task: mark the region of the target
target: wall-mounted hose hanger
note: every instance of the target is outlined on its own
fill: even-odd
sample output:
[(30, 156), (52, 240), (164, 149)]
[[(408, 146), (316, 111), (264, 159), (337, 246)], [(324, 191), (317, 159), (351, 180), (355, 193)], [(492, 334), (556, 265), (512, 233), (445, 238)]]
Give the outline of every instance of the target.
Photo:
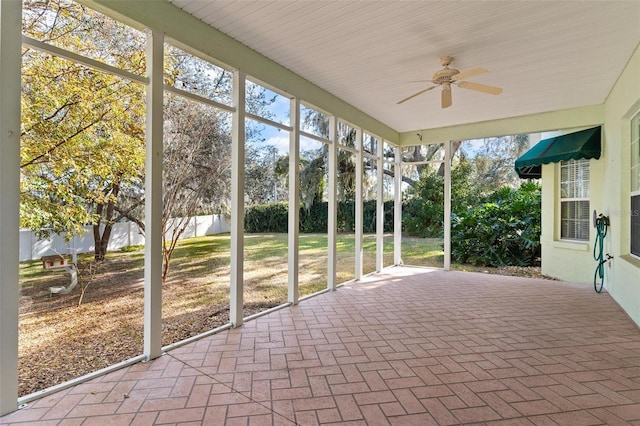
[(605, 264), (613, 258), (608, 252), (605, 256), (604, 253), (604, 242), (610, 222), (609, 217), (602, 214), (598, 214), (594, 209), (593, 216), (593, 224), (597, 231), (593, 254), (594, 258), (598, 263), (594, 275), (594, 290), (599, 294), (602, 290), (604, 285), (605, 271)]

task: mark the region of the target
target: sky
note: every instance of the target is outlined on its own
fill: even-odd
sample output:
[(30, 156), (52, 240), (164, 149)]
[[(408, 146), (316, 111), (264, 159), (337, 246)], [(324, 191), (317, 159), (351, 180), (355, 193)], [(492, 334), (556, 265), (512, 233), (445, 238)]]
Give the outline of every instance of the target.
[[(289, 133), (272, 126), (260, 124), (262, 130), (261, 135), (264, 144), (276, 147), (281, 155), (287, 155), (289, 151)], [(286, 125), (290, 125), (290, 99), (284, 96), (275, 93), (265, 88), (267, 98), (275, 97), (274, 101), (270, 106), (270, 111), (276, 116), (271, 120)], [(317, 142), (302, 137), (300, 141), (301, 150), (317, 147)]]

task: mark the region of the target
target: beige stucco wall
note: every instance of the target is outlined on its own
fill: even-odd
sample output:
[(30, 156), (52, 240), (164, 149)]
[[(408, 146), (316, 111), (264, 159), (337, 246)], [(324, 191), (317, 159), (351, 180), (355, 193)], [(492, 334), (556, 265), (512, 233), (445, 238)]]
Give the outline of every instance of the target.
[(602, 196), (603, 208), (609, 209), (612, 222), (611, 231), (611, 248), (614, 258), (610, 272), (610, 277), (607, 289), (615, 299), (636, 322), (640, 325), (640, 260), (632, 258), (629, 254), (630, 246), (630, 169), (630, 119), (640, 111), (640, 46), (635, 53), (605, 104), (606, 141), (610, 143), (605, 145), (605, 152), (610, 159), (607, 163), (603, 176), (606, 186)]
[[(604, 104), (603, 151), (600, 159), (590, 161), (591, 189), (590, 209), (610, 216), (611, 224), (605, 243), (605, 251), (615, 257), (605, 269), (605, 288), (638, 325), (640, 322), (640, 261), (629, 256), (630, 236), (630, 126), (629, 119), (640, 110), (640, 46), (636, 51)], [(542, 270), (544, 274), (564, 280), (592, 285), (596, 262), (593, 258), (593, 247), (596, 235), (593, 228), (588, 243), (572, 243), (558, 241), (557, 201), (558, 181), (558, 164), (543, 165), (542, 176)]]

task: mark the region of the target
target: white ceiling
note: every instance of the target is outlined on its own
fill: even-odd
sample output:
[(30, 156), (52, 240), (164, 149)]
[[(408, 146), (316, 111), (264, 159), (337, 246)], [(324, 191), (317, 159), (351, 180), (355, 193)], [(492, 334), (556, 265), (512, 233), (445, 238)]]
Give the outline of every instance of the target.
[[(167, 0), (175, 5), (400, 132), (476, 122), (603, 103), (640, 40), (640, 1), (488, 1), (332, 0), (299, 1), (289, 0)], [(440, 67), (439, 58), (446, 55), (455, 57), (452, 67), (463, 71), (476, 67), (485, 67), (489, 73), (472, 77), (469, 81), (503, 87), (503, 94), (496, 96), (453, 87), (453, 107), (441, 110), (439, 88), (399, 105), (396, 102), (430, 85), (411, 81), (429, 79)]]

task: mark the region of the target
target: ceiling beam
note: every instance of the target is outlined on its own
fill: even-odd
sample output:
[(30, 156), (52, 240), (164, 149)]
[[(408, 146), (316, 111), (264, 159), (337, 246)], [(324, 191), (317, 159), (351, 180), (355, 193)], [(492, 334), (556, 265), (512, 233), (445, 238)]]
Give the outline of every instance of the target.
[(520, 134), (536, 133), (563, 129), (596, 126), (604, 123), (604, 104), (541, 113), (467, 124), (405, 132), (400, 134), (400, 145), (407, 146), (423, 144), (440, 143), (451, 140), (466, 140)]

